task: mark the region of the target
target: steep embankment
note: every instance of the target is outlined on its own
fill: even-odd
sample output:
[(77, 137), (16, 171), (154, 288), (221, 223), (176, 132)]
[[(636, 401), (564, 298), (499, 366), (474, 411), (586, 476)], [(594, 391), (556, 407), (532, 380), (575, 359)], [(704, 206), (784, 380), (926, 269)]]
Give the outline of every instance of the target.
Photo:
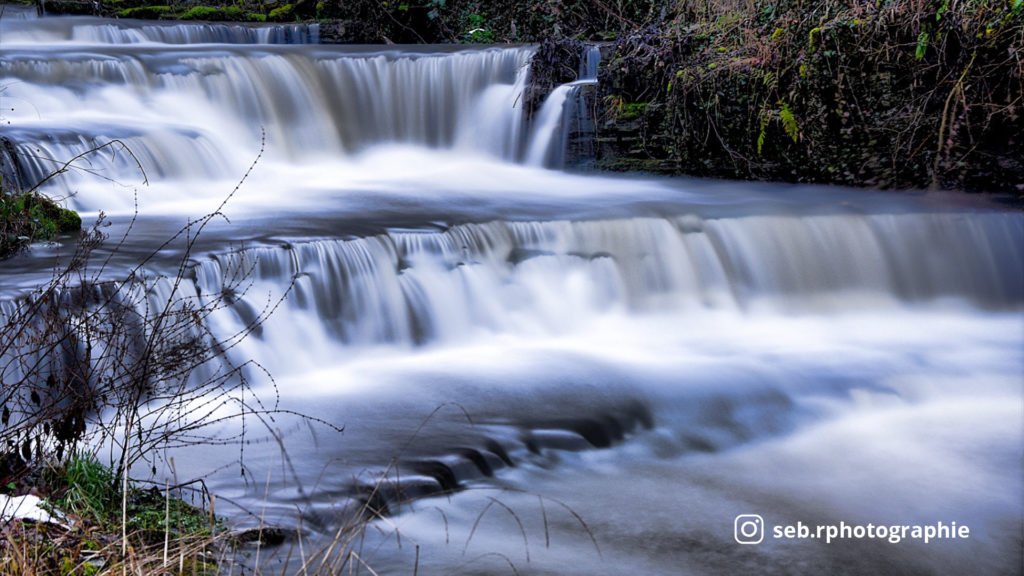
[(1024, 118), (1021, 97), (1024, 92), (1024, 20), (1021, 2), (918, 2), (903, 0), (877, 3), (799, 2), (757, 3), (757, 10), (730, 10), (723, 7), (705, 12), (680, 9), (671, 18), (618, 40), (602, 75), (601, 152), (603, 165), (611, 168), (651, 170), (730, 178), (815, 182), (875, 187), (931, 187), (1024, 193)]

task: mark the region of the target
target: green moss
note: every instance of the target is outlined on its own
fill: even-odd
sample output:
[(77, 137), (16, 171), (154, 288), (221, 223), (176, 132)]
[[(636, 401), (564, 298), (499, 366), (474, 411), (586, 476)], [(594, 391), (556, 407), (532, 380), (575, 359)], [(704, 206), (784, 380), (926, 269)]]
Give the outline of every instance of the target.
[(64, 209), (48, 198), (35, 194), (0, 194), (0, 258), (9, 257), (30, 242), (50, 239), (59, 233), (72, 233), (81, 230), (81, 220), (78, 214), (70, 210)]
[(633, 120), (641, 117), (647, 112), (648, 102), (632, 102), (630, 103), (623, 103), (620, 110), (618, 117), (621, 120)]
[(73, 233), (81, 230), (82, 222), (80, 215), (76, 212), (71, 210), (61, 208), (57, 223), (58, 231), (62, 233)]
[(175, 536), (202, 537), (211, 536), (220, 527), (220, 523), (205, 512), (175, 497), (168, 498), (164, 493), (158, 490), (133, 490), (128, 505), (128, 527), (144, 535), (149, 535), (160, 541), (167, 531)]
[(208, 6), (194, 6), (178, 17), (182, 20), (217, 20), (222, 13), (222, 9)]
[[(74, 516), (76, 529), (60, 532), (57, 539), (53, 527), (42, 528), (37, 524), (15, 522), (4, 525), (4, 539), (0, 541), (0, 574), (47, 574), (77, 576), (100, 574), (119, 574), (125, 571), (122, 565), (141, 566), (163, 554), (170, 554), (181, 563), (182, 571), (159, 571), (164, 574), (216, 575), (220, 572), (213, 554), (213, 546), (223, 526), (213, 515), (184, 501), (176, 491), (167, 492), (158, 486), (146, 489), (133, 484), (123, 499), (121, 478), (92, 453), (76, 452), (67, 461), (48, 464), (35, 478), (34, 488), (44, 496), (42, 507)], [(128, 557), (121, 557), (120, 537), (125, 528), (130, 542)], [(25, 552), (19, 555), (6, 554), (12, 545)], [(122, 514), (123, 505), (127, 505), (127, 515)]]
[(248, 14), (240, 8), (236, 6), (219, 7), (203, 6), (194, 6), (180, 16), (181, 20), (225, 21), (239, 21), (248, 19)]
[(35, 196), (30, 200), (30, 214), (42, 223), (48, 231), (45, 239), (56, 233), (65, 233), (76, 232), (81, 229), (81, 217), (73, 211), (63, 208), (45, 197)]
[[(110, 468), (104, 465), (93, 454), (81, 453), (73, 456), (63, 465), (50, 471), (48, 475), (48, 490), (60, 495), (52, 501), (55, 508), (75, 515), (101, 527), (105, 531), (113, 533), (119, 529), (122, 518), (122, 500), (121, 483)], [(189, 504), (175, 496), (169, 496), (157, 487), (147, 490), (134, 487), (129, 489), (127, 503), (127, 523), (131, 531), (142, 538), (161, 542), (167, 532), (177, 537), (209, 537), (220, 527), (220, 522), (204, 511)]]
[(271, 10), (268, 16), (268, 20), (279, 22), (293, 20), (295, 8), (294, 4), (289, 3)]
[(262, 23), (267, 21), (267, 17), (265, 14), (250, 12), (245, 15), (245, 20), (251, 22), (258, 22)]

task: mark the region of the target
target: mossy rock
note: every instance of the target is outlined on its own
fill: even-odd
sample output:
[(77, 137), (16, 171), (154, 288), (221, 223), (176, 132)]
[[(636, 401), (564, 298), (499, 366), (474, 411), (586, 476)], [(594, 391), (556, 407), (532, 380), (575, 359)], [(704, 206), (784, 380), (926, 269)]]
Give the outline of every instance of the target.
[(599, 169), (612, 172), (637, 173), (660, 174), (673, 174), (678, 172), (679, 166), (675, 161), (664, 159), (643, 158), (619, 156), (619, 157), (601, 159), (596, 164)]
[(19, 195), (0, 195), (0, 253), (0, 259), (11, 256), (32, 241), (47, 240), (60, 233), (74, 233), (81, 230), (81, 218), (76, 212), (61, 207), (46, 197), (34, 194), (21, 194)]
[(54, 233), (69, 233), (81, 231), (81, 218), (76, 212), (64, 208), (44, 196), (32, 195), (26, 201), (25, 205), (30, 214), (40, 222), (43, 228), (54, 231), (42, 239), (50, 236)]
[(159, 6), (143, 6), (123, 9), (118, 11), (115, 15), (121, 18), (148, 19), (158, 19), (172, 15), (172, 8), (169, 6)]
[(295, 5), (290, 3), (274, 9), (270, 11), (267, 19), (270, 21), (279, 22), (291, 21), (294, 20), (295, 14)]
[(624, 103), (617, 119), (626, 121), (639, 118), (646, 114), (649, 102), (632, 102), (630, 103)]
[(60, 208), (60, 213), (57, 219), (57, 227), (59, 232), (64, 233), (72, 233), (80, 231), (82, 226), (82, 221), (80, 216), (76, 211)]
[(180, 16), (181, 20), (223, 21), (239, 21), (246, 20), (247, 13), (237, 6), (218, 7), (204, 6), (194, 6)]

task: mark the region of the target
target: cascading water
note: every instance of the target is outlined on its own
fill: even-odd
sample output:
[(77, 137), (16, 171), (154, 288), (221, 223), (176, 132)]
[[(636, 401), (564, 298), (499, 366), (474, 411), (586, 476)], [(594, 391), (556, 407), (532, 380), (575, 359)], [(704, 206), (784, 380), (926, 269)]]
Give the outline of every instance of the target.
[[(323, 49), (311, 53), (290, 48), (231, 54), (205, 48), (128, 52), (116, 47), (53, 61), (52, 53), (35, 48), (11, 48), (0, 66), (0, 74), (11, 82), (4, 98), (14, 102), (31, 102), (32, 106), (18, 106), (9, 118), (15, 127), (4, 133), (14, 150), (23, 182), (39, 181), (64, 160), (116, 138), (125, 142), (147, 173), (175, 179), (207, 178), (236, 173), (247, 164), (238, 152), (252, 156), (265, 129), (270, 157), (289, 162), (307, 162), (320, 156), (343, 157), (375, 145), (402, 144), (443, 148), (513, 160), (520, 154), (522, 114), (516, 98), (523, 88), (531, 49), (489, 50), (453, 54), (357, 53)], [(92, 169), (114, 179), (137, 179), (138, 174), (129, 155), (100, 154), (91, 159)], [(78, 209), (110, 208), (105, 190), (92, 199), (84, 189), (71, 201)], [(66, 98), (80, 98), (104, 113), (102, 119), (83, 117), (79, 109), (66, 107)], [(67, 191), (92, 175), (64, 180)], [(72, 137), (59, 137), (70, 128)]]
[[(728, 182), (568, 174), (541, 167), (561, 165), (595, 79), (601, 51), (589, 47), (576, 82), (557, 88), (533, 119), (524, 119), (521, 103), (532, 47), (480, 49), (268, 45), (316, 40), (314, 29), (142, 23), (85, 19), (4, 20), (0, 80), (4, 124), (0, 138), (5, 186), (30, 187), (71, 157), (116, 139), (124, 143), (90, 155), (44, 189), (86, 213), (111, 213), (111, 238), (128, 228), (138, 199), (139, 216), (107, 275), (160, 248), (134, 283), (122, 284), (122, 300), (143, 320), (168, 299), (182, 244), (161, 245), (183, 219), (212, 212), (263, 150), (249, 177), (192, 249), (179, 295), (194, 302), (217, 302), (202, 319), (201, 332), (227, 340), (272, 308), (268, 320), (225, 352), (236, 366), (252, 358), (275, 377), (253, 369), (254, 392), (346, 429), (341, 437), (282, 415), (267, 434), (250, 431), (239, 481), (236, 444), (176, 449), (178, 477), (201, 476), (220, 498), (217, 510), (241, 525), (258, 509), (266, 522), (305, 529), (304, 547), (328, 540), (360, 501), (392, 514), (367, 536), (364, 557), (377, 573), (509, 572), (570, 574), (791, 572), (876, 573), (896, 566), (908, 573), (1012, 572), (1019, 545), (1024, 293), (1024, 215), (981, 200)], [(769, 525), (957, 522), (971, 527), (971, 539), (931, 542), (774, 540), (757, 547), (734, 542), (736, 514), (761, 514)], [(12, 317), (25, 303), (26, 278), (46, 277), (58, 248), (41, 246), (4, 264), (0, 317)], [(235, 438), (238, 425), (227, 420), (222, 437)], [(516, 514), (499, 517), (495, 498)]]
[(266, 44), (315, 44), (319, 42), (319, 24), (284, 24), (268, 26), (249, 26), (234, 24), (200, 23), (169, 23), (134, 21), (115, 21), (99, 24), (92, 18), (67, 17), (46, 19), (29, 26), (16, 26), (8, 22), (3, 27), (3, 44), (144, 44), (148, 43), (167, 44), (209, 44), (213, 43)]
[(530, 147), (527, 153), (527, 163), (532, 165), (559, 168), (565, 167), (567, 147), (570, 141), (571, 131), (575, 128), (578, 133), (577, 138), (585, 141), (593, 137), (593, 127), (589, 112), (588, 89), (596, 86), (598, 69), (601, 59), (600, 46), (588, 46), (583, 51), (577, 80), (555, 88), (545, 101), (535, 120), (535, 134), (530, 143)]
[[(311, 325), (324, 330), (318, 339), (339, 341), (345, 345), (398, 344), (464, 339), (479, 330), (502, 333), (558, 334), (610, 311), (667, 313), (700, 308), (748, 309), (754, 306), (797, 311), (812, 311), (871, 306), (891, 306), (946, 297), (965, 298), (987, 308), (1019, 307), (1024, 286), (1021, 268), (1003, 266), (1016, 246), (1024, 244), (1024, 222), (1010, 215), (988, 214), (965, 220), (960, 215), (767, 217), (705, 220), (695, 217), (567, 222), (495, 222), (455, 226), (443, 232), (395, 232), (347, 241), (319, 241), (219, 255), (197, 267), (201, 291), (219, 294), (223, 280), (236, 270), (252, 269), (261, 294), (293, 284), (283, 322), (307, 314)], [(845, 245), (864, 248), (840, 262), (833, 255)], [(944, 254), (942, 261), (921, 261), (917, 255), (927, 248)], [(264, 339), (274, 339), (275, 329), (268, 329)], [(270, 348), (288, 350), (285, 341)]]

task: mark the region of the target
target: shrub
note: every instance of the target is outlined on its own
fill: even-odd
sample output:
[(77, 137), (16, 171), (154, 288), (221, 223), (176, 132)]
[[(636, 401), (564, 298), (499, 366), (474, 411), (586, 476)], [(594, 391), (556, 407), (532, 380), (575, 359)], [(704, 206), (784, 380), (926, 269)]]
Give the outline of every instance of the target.
[(278, 22), (288, 21), (294, 19), (295, 5), (290, 3), (271, 10), (268, 16), (268, 20)]
[(475, 13), (467, 16), (467, 24), (471, 29), (465, 35), (465, 41), (471, 43), (491, 43), (495, 41), (495, 36), (493, 32), (485, 27), (485, 17)]

